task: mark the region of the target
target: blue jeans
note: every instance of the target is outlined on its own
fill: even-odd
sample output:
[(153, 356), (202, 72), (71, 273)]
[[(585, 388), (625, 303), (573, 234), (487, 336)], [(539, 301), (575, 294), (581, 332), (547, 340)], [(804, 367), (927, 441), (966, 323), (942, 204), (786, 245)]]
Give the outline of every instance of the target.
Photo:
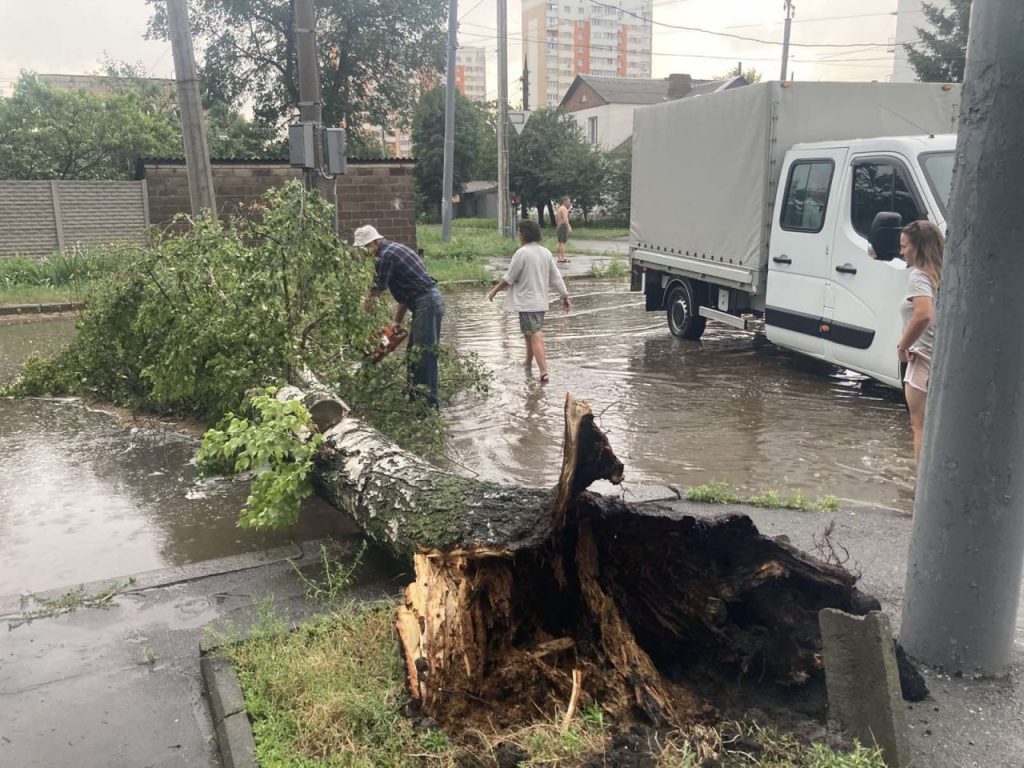
[(416, 298), (409, 306), (412, 315), (411, 330), (408, 342), (408, 374), (414, 396), (424, 396), (430, 404), (437, 408), (438, 371), (437, 346), (440, 340), (441, 325), (445, 309), (445, 303), (439, 290), (435, 286)]

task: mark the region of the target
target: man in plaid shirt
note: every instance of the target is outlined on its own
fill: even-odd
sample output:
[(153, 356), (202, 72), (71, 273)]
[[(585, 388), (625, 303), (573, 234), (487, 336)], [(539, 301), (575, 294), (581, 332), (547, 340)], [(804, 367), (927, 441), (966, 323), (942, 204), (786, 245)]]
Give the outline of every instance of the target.
[(356, 228), (353, 242), (356, 247), (363, 247), (376, 255), (375, 279), (365, 303), (367, 310), (373, 301), (388, 289), (397, 303), (393, 326), (394, 331), (400, 330), (407, 310), (412, 312), (411, 330), (408, 341), (408, 372), (413, 394), (425, 397), (430, 405), (437, 407), (438, 373), (437, 349), (445, 306), (444, 301), (434, 279), (428, 274), (421, 258), (407, 246), (384, 239), (371, 224)]

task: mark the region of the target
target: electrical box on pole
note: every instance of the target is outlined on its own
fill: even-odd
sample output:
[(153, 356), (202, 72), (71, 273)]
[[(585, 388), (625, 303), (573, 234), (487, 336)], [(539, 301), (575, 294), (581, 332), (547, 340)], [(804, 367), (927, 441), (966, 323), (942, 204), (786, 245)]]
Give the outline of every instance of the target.
[(327, 128), (323, 130), (325, 171), (328, 175), (345, 174), (346, 170), (346, 134), (343, 128)]
[(303, 122), (289, 125), (288, 130), (289, 154), (289, 164), (293, 167), (307, 169), (313, 169), (317, 168), (315, 145), (316, 126), (310, 122)]

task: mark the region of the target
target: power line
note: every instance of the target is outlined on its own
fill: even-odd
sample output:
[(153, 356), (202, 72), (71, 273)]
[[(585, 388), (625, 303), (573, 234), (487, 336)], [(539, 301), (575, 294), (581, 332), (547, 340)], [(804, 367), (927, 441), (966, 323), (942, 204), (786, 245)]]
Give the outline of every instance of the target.
[[(580, 50), (619, 53), (619, 49), (613, 46), (591, 45), (582, 45), (532, 38), (526, 38), (516, 35), (510, 35), (508, 40), (523, 43), (537, 43), (551, 45), (561, 48)], [(650, 55), (661, 57), (702, 59), (734, 61), (738, 58), (736, 54), (728, 55), (716, 55), (710, 54), (661, 52), (652, 50)], [(793, 59), (794, 63), (809, 64), (813, 63), (828, 64), (832, 62), (847, 61), (890, 61), (892, 57), (881, 57), (874, 59), (842, 59), (836, 54), (829, 54), (824, 57), (811, 59), (803, 58)], [(777, 62), (777, 57), (764, 57), (740, 55), (742, 61), (767, 62)], [(463, 37), (485, 40), (494, 39), (493, 35), (469, 31)], [(483, 46), (488, 53), (494, 53), (497, 49)], [(475, 26), (485, 30), (489, 28), (478, 25), (468, 23), (464, 26)], [(867, 49), (859, 52), (868, 53)], [(828, 58), (834, 55), (838, 58)], [(844, 53), (857, 53), (858, 51)]]
[[(792, 23), (810, 23), (826, 21), (843, 20), (882, 16), (896, 16), (905, 12), (893, 11), (891, 12), (882, 12), (855, 14), (836, 16), (804, 18), (793, 18)], [(754, 28), (768, 26), (778, 26), (784, 22), (773, 21), (760, 24), (730, 25), (724, 29), (735, 29)]]
[[(626, 10), (616, 6), (594, 0), (590, 0), (591, 4), (611, 9), (657, 26), (735, 39), (767, 45), (783, 45), (782, 41), (767, 40), (697, 27), (671, 24), (664, 22), (659, 22), (631, 11)], [(888, 43), (845, 43), (841, 44), (829, 43), (814, 44), (810, 43), (790, 43), (790, 47), (825, 48), (856, 48), (868, 46), (877, 47), (888, 47)]]

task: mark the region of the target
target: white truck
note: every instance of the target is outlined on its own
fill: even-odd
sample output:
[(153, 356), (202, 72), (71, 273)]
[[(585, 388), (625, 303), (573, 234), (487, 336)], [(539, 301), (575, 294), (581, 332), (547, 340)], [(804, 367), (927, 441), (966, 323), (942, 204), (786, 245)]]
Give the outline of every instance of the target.
[[(647, 311), (666, 311), (670, 332), (685, 339), (699, 339), (709, 319), (749, 330), (762, 330), (774, 344), (863, 373), (896, 388), (901, 385), (896, 345), (902, 329), (899, 306), (907, 285), (907, 266), (898, 256), (899, 225), (926, 218), (945, 228), (961, 87), (947, 84), (769, 82), (637, 109), (634, 118), (630, 240), (631, 289), (644, 291)], [(869, 238), (878, 258), (868, 256)]]

